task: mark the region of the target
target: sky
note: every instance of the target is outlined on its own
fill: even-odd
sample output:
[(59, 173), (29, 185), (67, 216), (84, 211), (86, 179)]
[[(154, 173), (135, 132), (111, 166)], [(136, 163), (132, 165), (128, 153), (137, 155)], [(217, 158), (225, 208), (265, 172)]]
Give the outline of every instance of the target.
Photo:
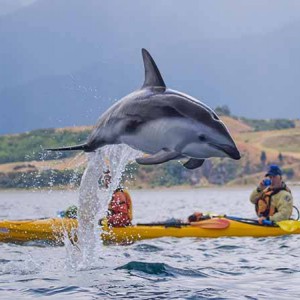
[[(197, 7), (204, 8), (200, 18), (204, 18), (206, 25), (202, 30), (203, 37), (214, 38), (239, 37), (237, 36), (256, 34), (268, 32), (294, 21), (300, 18), (300, 0), (213, 0), (185, 1), (180, 1), (187, 6), (190, 5), (196, 6), (193, 15), (189, 18), (196, 19), (200, 16)], [(20, 8), (33, 4), (35, 2), (44, 0), (0, 0), (0, 16), (9, 14), (14, 12)], [(169, 1), (163, 0), (153, 0), (153, 2), (160, 2), (162, 14), (165, 8), (170, 11)], [(71, 6), (73, 1), (65, 0), (59, 0), (63, 2), (67, 1)], [(177, 10), (178, 17), (182, 12)], [(192, 21), (193, 27), (196, 22)], [(175, 4), (173, 8), (176, 13)], [(138, 0), (132, 0), (133, 3)], [(212, 18), (212, 12), (214, 15)]]
[[(84, 102), (81, 91), (76, 94), (75, 90), (80, 86), (87, 90), (91, 87), (99, 92), (89, 98), (117, 99), (139, 86), (143, 79), (139, 75), (142, 71), (140, 49), (145, 46), (154, 57), (171, 88), (177, 89), (199, 98), (213, 108), (219, 105), (229, 104), (231, 111), (236, 115), (257, 118), (265, 117), (261, 109), (257, 109), (262, 102), (270, 108), (266, 110), (266, 118), (296, 118), (300, 110), (298, 84), (300, 66), (298, 37), (300, 33), (300, 0), (294, 0), (191, 0), (187, 1), (179, 0), (112, 0), (108, 2), (95, 0), (0, 0), (0, 38), (4, 41), (0, 50), (0, 106), (0, 134), (44, 127), (91, 125), (109, 104), (104, 105), (100, 109), (95, 102)], [(66, 89), (62, 90), (59, 86), (70, 86), (67, 78), (79, 79), (71, 95)], [(63, 105), (58, 112), (49, 107), (50, 95)], [(285, 109), (282, 98), (291, 109)], [(16, 116), (15, 121), (11, 117), (12, 113)]]
[(0, 16), (2, 15), (6, 15), (12, 13), (20, 8), (24, 7), (31, 4), (35, 2), (37, 0), (0, 0)]

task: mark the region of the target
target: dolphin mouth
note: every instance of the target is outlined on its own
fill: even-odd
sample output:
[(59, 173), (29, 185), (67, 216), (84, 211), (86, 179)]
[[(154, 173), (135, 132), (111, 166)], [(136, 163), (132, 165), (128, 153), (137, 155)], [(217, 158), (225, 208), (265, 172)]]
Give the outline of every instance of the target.
[(219, 145), (213, 144), (212, 146), (222, 151), (226, 154), (231, 158), (237, 160), (239, 160), (241, 157), (240, 153), (236, 146), (232, 146), (224, 144)]

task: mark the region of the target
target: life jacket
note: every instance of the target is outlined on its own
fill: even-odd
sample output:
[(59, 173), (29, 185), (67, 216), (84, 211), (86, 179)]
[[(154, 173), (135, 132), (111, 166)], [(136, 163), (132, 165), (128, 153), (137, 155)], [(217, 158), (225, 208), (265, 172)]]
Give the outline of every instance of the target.
[(128, 192), (120, 188), (114, 192), (114, 193), (108, 207), (108, 217), (107, 217), (109, 225), (114, 226), (121, 227), (130, 225), (132, 220), (132, 201), (130, 196)]
[(263, 191), (261, 197), (257, 202), (255, 207), (257, 215), (260, 217), (266, 217), (273, 216), (277, 211), (276, 207), (271, 206), (272, 199), (272, 195), (273, 196), (283, 190), (287, 191), (287, 192), (291, 193), (290, 189), (287, 187), (285, 183), (283, 183), (282, 187), (274, 189), (270, 187), (268, 187), (264, 190)]
[(128, 215), (131, 222), (133, 218), (132, 205), (132, 200), (130, 194), (127, 192), (129, 191), (123, 190), (123, 194), (124, 193), (126, 197), (126, 201), (128, 208)]

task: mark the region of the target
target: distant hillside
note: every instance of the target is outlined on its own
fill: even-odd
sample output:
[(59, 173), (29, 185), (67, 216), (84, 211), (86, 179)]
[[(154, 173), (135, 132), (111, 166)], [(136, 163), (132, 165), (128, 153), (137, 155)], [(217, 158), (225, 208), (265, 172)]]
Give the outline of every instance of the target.
[[(177, 162), (171, 162), (156, 166), (140, 166), (134, 163), (133, 170), (135, 180), (129, 183), (136, 188), (180, 185), (187, 184), (196, 185), (227, 184), (254, 184), (264, 174), (266, 167), (269, 163), (277, 163), (284, 169), (286, 180), (300, 182), (300, 129), (299, 122), (295, 122), (295, 128), (277, 130), (257, 131), (243, 121), (229, 116), (223, 116), (222, 119), (229, 129), (241, 152), (243, 158), (238, 161), (227, 159), (208, 159), (201, 168), (193, 171), (187, 170)], [(64, 153), (64, 156), (46, 153), (40, 147), (54, 147), (82, 142), (90, 131), (92, 127), (71, 127), (58, 129), (38, 130), (23, 134), (8, 136), (0, 136), (0, 159), (7, 159), (6, 163), (0, 164), (0, 187), (21, 187), (67, 185), (78, 185), (86, 163), (86, 157), (84, 153), (72, 152)], [(262, 153), (266, 155), (262, 161)]]
[(44, 160), (48, 160), (69, 157), (75, 154), (71, 152), (64, 152), (59, 154), (43, 151), (47, 148), (54, 148), (63, 145), (79, 144), (86, 140), (87, 137), (91, 130), (91, 128), (85, 127), (78, 127), (80, 128), (52, 129), (42, 129), (20, 134), (0, 136), (0, 163), (4, 163), (21, 161)]

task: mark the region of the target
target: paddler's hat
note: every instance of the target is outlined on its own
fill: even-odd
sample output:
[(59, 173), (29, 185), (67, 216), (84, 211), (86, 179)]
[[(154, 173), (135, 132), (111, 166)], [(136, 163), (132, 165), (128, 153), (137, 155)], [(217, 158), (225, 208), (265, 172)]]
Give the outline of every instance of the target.
[(280, 168), (278, 167), (280, 166), (274, 165), (270, 165), (268, 171), (265, 176), (275, 176), (279, 175), (282, 176), (282, 172)]

